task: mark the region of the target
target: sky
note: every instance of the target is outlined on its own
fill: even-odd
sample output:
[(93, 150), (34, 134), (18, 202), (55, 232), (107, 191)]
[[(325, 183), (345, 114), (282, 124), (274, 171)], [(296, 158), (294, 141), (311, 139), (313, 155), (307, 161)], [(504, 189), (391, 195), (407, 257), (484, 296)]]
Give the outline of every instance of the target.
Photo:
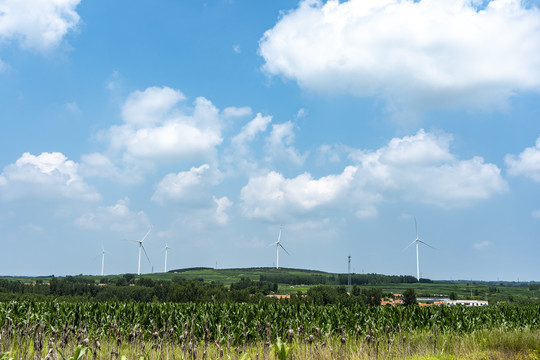
[(420, 246), (420, 276), (436, 280), (477, 280), (540, 281), (540, 1), (498, 0), (260, 0), (116, 1), (94, 0), (0, 0), (0, 219), (1, 249), (0, 275), (55, 275), (100, 274), (104, 249), (104, 274), (137, 273), (138, 243), (152, 227), (144, 243), (149, 260), (142, 256), (141, 272), (164, 271), (165, 246), (169, 245), (167, 270), (191, 267), (275, 267), (277, 234), (289, 255), (280, 251), (279, 266), (347, 273), (347, 257), (351, 255), (351, 272), (416, 276), (416, 253), (411, 243), (418, 237), (433, 247)]

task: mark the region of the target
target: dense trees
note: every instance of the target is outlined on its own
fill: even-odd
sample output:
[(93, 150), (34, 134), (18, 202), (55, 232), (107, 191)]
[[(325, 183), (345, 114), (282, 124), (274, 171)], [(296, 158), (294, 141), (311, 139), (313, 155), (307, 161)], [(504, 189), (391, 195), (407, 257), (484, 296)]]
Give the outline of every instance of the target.
[[(270, 302), (279, 301), (264, 296), (278, 290), (278, 283), (266, 281), (255, 281), (248, 278), (243, 278), (227, 287), (220, 283), (214, 282), (205, 282), (201, 279), (195, 280), (190, 280), (178, 275), (173, 277), (171, 281), (159, 281), (144, 277), (137, 279), (132, 273), (112, 278), (100, 279), (99, 285), (87, 278), (81, 277), (52, 278), (49, 284), (24, 284), (18, 281), (0, 280), (0, 300), (10, 299), (16, 297), (33, 298), (42, 300), (47, 298), (82, 299), (101, 302), (106, 301), (129, 301), (142, 302), (163, 301), (184, 303), (191, 302), (257, 302), (262, 300)], [(290, 302), (305, 302), (323, 305), (335, 304), (350, 305), (380, 305), (383, 295), (382, 290), (377, 288), (362, 289), (356, 283), (349, 295), (345, 286), (332, 286), (320, 285), (311, 287), (305, 295), (300, 293), (292, 296)]]
[(415, 289), (409, 288), (403, 293), (404, 301), (404, 305), (409, 306), (407, 305), (412, 305), (417, 304), (416, 295)]
[[(300, 275), (283, 273), (284, 274), (272, 274), (260, 275), (260, 281), (268, 281), (276, 283), (295, 285), (347, 285), (349, 274), (340, 274), (336, 276), (330, 276), (322, 274), (304, 274)], [(399, 276), (375, 274), (351, 274), (351, 284), (363, 285), (395, 283), (414, 283), (418, 282), (416, 278), (412, 276)], [(432, 282), (428, 279), (419, 279), (423, 282)]]

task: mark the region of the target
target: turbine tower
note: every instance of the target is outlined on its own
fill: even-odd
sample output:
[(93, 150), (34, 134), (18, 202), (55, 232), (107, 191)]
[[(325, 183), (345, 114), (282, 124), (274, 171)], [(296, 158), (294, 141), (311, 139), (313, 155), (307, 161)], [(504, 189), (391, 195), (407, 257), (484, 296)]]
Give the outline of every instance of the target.
[(109, 252), (107, 252), (105, 251), (103, 245), (102, 248), (102, 259), (101, 272), (101, 276), (105, 275), (104, 274), (104, 266), (105, 258), (105, 254)]
[(149, 230), (144, 237), (140, 240), (131, 240), (139, 244), (138, 264), (138, 270), (137, 274), (140, 275), (141, 250), (144, 251), (146, 257), (150, 264), (151, 264), (151, 262), (149, 258), (143, 245), (143, 243), (144, 241), (152, 230), (153, 228), (153, 226), (151, 226)]
[(351, 274), (350, 269), (351, 257), (349, 254), (348, 259), (348, 288), (349, 294), (351, 291)]
[(278, 236), (278, 240), (274, 243), (270, 244), (270, 246), (275, 245), (276, 245), (276, 269), (280, 268), (279, 267), (279, 250), (280, 246), (288, 255), (290, 255), (286, 249), (285, 249), (281, 243), (280, 238), (281, 238), (282, 226), (280, 226), (279, 234)]
[(421, 280), (420, 279), (419, 260), (419, 253), (418, 246), (419, 248), (419, 243), (421, 243), (429, 247), (433, 248), (435, 248), (430, 245), (419, 239), (418, 232), (418, 228), (416, 218), (414, 217), (416, 233), (416, 239), (405, 248), (404, 250), (408, 248), (415, 243), (416, 247), (417, 269), (417, 281)]
[(165, 255), (164, 271), (166, 274), (167, 270), (167, 266), (168, 250), (173, 248), (169, 247), (167, 243), (166, 244), (166, 245), (164, 249)]

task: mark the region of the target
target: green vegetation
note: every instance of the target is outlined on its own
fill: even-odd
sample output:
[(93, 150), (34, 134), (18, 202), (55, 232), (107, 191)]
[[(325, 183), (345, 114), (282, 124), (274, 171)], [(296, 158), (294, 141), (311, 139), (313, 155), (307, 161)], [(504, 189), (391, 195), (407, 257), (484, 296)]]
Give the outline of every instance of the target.
[[(347, 274), (335, 274), (312, 270), (263, 268), (233, 269), (192, 268), (175, 270), (167, 273), (146, 274), (139, 276), (132, 274), (102, 276), (69, 276), (58, 278), (52, 277), (8, 277), (0, 278), (0, 300), (16, 299), (18, 296), (7, 294), (24, 294), (29, 298), (31, 293), (36, 299), (51, 296), (55, 298), (62, 295), (54, 291), (48, 291), (41, 285), (57, 281), (72, 284), (80, 289), (82, 284), (108, 284), (107, 290), (80, 291), (80, 295), (70, 296), (81, 296), (85, 299), (92, 299), (98, 291), (101, 295), (100, 300), (115, 299), (130, 299), (140, 301), (149, 301), (154, 299), (154, 294), (147, 289), (133, 290), (118, 289), (135, 283), (135, 288), (144, 283), (146, 288), (153, 288), (149, 284), (166, 287), (176, 278), (180, 278), (187, 282), (191, 281), (198, 286), (203, 284), (218, 285), (224, 288), (237, 284), (246, 279), (253, 281), (253, 287), (258, 288), (263, 283), (272, 283), (271, 287), (266, 285), (257, 293), (264, 294), (272, 293), (285, 294), (307, 294), (311, 288), (321, 285), (337, 288), (347, 283)], [(503, 302), (526, 303), (540, 303), (539, 283), (486, 282), (466, 281), (433, 281), (426, 279), (416, 282), (415, 278), (408, 276), (389, 276), (377, 274), (353, 274), (352, 279), (359, 293), (376, 288), (384, 294), (403, 293), (411, 287), (418, 297), (449, 297), (455, 299), (466, 299), (487, 300), (491, 303)], [(12, 284), (19, 284), (19, 290), (13, 291), (12, 285), (6, 286), (4, 281), (8, 281)], [(162, 291), (158, 291), (157, 300), (166, 301)], [(36, 286), (28, 285), (24, 286), (24, 283), (36, 284)], [(247, 293), (254, 293), (251, 288)], [(278, 285), (277, 291), (274, 284)]]
[(78, 359), (85, 350), (89, 358), (109, 359), (124, 356), (128, 359), (197, 358), (280, 359), (287, 356), (300, 359), (324, 359), (411, 358), (421, 356), (448, 358), (481, 358), (492, 359), (515, 358), (538, 358), (540, 354), (540, 305), (502, 305), (478, 308), (401, 306), (397, 307), (287, 304), (261, 302), (256, 304), (218, 303), (195, 304), (113, 302), (99, 303), (81, 302), (77, 303), (20, 301), (0, 303), (0, 353), (7, 358), (63, 358)]
[[(199, 268), (139, 276), (128, 274), (103, 277), (75, 276), (27, 279), (0, 279), (0, 359), (245, 359), (489, 359), (540, 359), (540, 292), (536, 283), (527, 284), (430, 281), (426, 279), (419, 282), (409, 277), (372, 274), (356, 276), (350, 294), (344, 284), (345, 275), (293, 269), (229, 269), (219, 270)], [(471, 308), (442, 306), (422, 307), (415, 305), (417, 297), (438, 297), (489, 299), (492, 306)], [(379, 306), (382, 298), (392, 297), (394, 293), (403, 294), (403, 302), (412, 306)], [(290, 298), (280, 300), (264, 296), (271, 293), (290, 294)]]

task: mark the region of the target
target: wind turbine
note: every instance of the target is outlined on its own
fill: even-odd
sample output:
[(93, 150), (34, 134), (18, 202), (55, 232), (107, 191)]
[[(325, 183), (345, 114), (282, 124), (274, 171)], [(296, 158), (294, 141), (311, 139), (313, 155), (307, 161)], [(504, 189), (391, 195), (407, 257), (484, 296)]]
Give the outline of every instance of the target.
[(278, 240), (274, 243), (273, 243), (268, 246), (276, 245), (276, 269), (280, 268), (279, 267), (279, 250), (280, 246), (288, 255), (290, 255), (281, 243), (280, 238), (281, 238), (282, 226), (280, 226), (280, 232), (279, 230)]
[(168, 250), (173, 248), (168, 246), (167, 242), (166, 245), (164, 249), (165, 255), (164, 271), (166, 274), (167, 270), (167, 264)]
[(150, 264), (151, 264), (151, 262), (149, 258), (143, 245), (143, 243), (144, 241), (152, 230), (153, 228), (153, 226), (151, 226), (149, 230), (144, 237), (140, 240), (131, 240), (139, 244), (138, 264), (138, 273), (136, 274), (140, 275), (141, 249), (143, 250)]
[(418, 228), (416, 218), (414, 217), (416, 233), (416, 239), (411, 243), (403, 250), (405, 250), (414, 244), (416, 245), (416, 249), (417, 267), (417, 278), (418, 282), (420, 280), (419, 261), (419, 257), (418, 244), (421, 243), (429, 247), (433, 248), (435, 248), (430, 245), (419, 239), (418, 232)]
[(102, 248), (102, 259), (101, 272), (101, 276), (105, 275), (104, 274), (104, 270), (105, 256), (106, 252), (108, 255), (109, 253), (105, 251), (103, 245)]

